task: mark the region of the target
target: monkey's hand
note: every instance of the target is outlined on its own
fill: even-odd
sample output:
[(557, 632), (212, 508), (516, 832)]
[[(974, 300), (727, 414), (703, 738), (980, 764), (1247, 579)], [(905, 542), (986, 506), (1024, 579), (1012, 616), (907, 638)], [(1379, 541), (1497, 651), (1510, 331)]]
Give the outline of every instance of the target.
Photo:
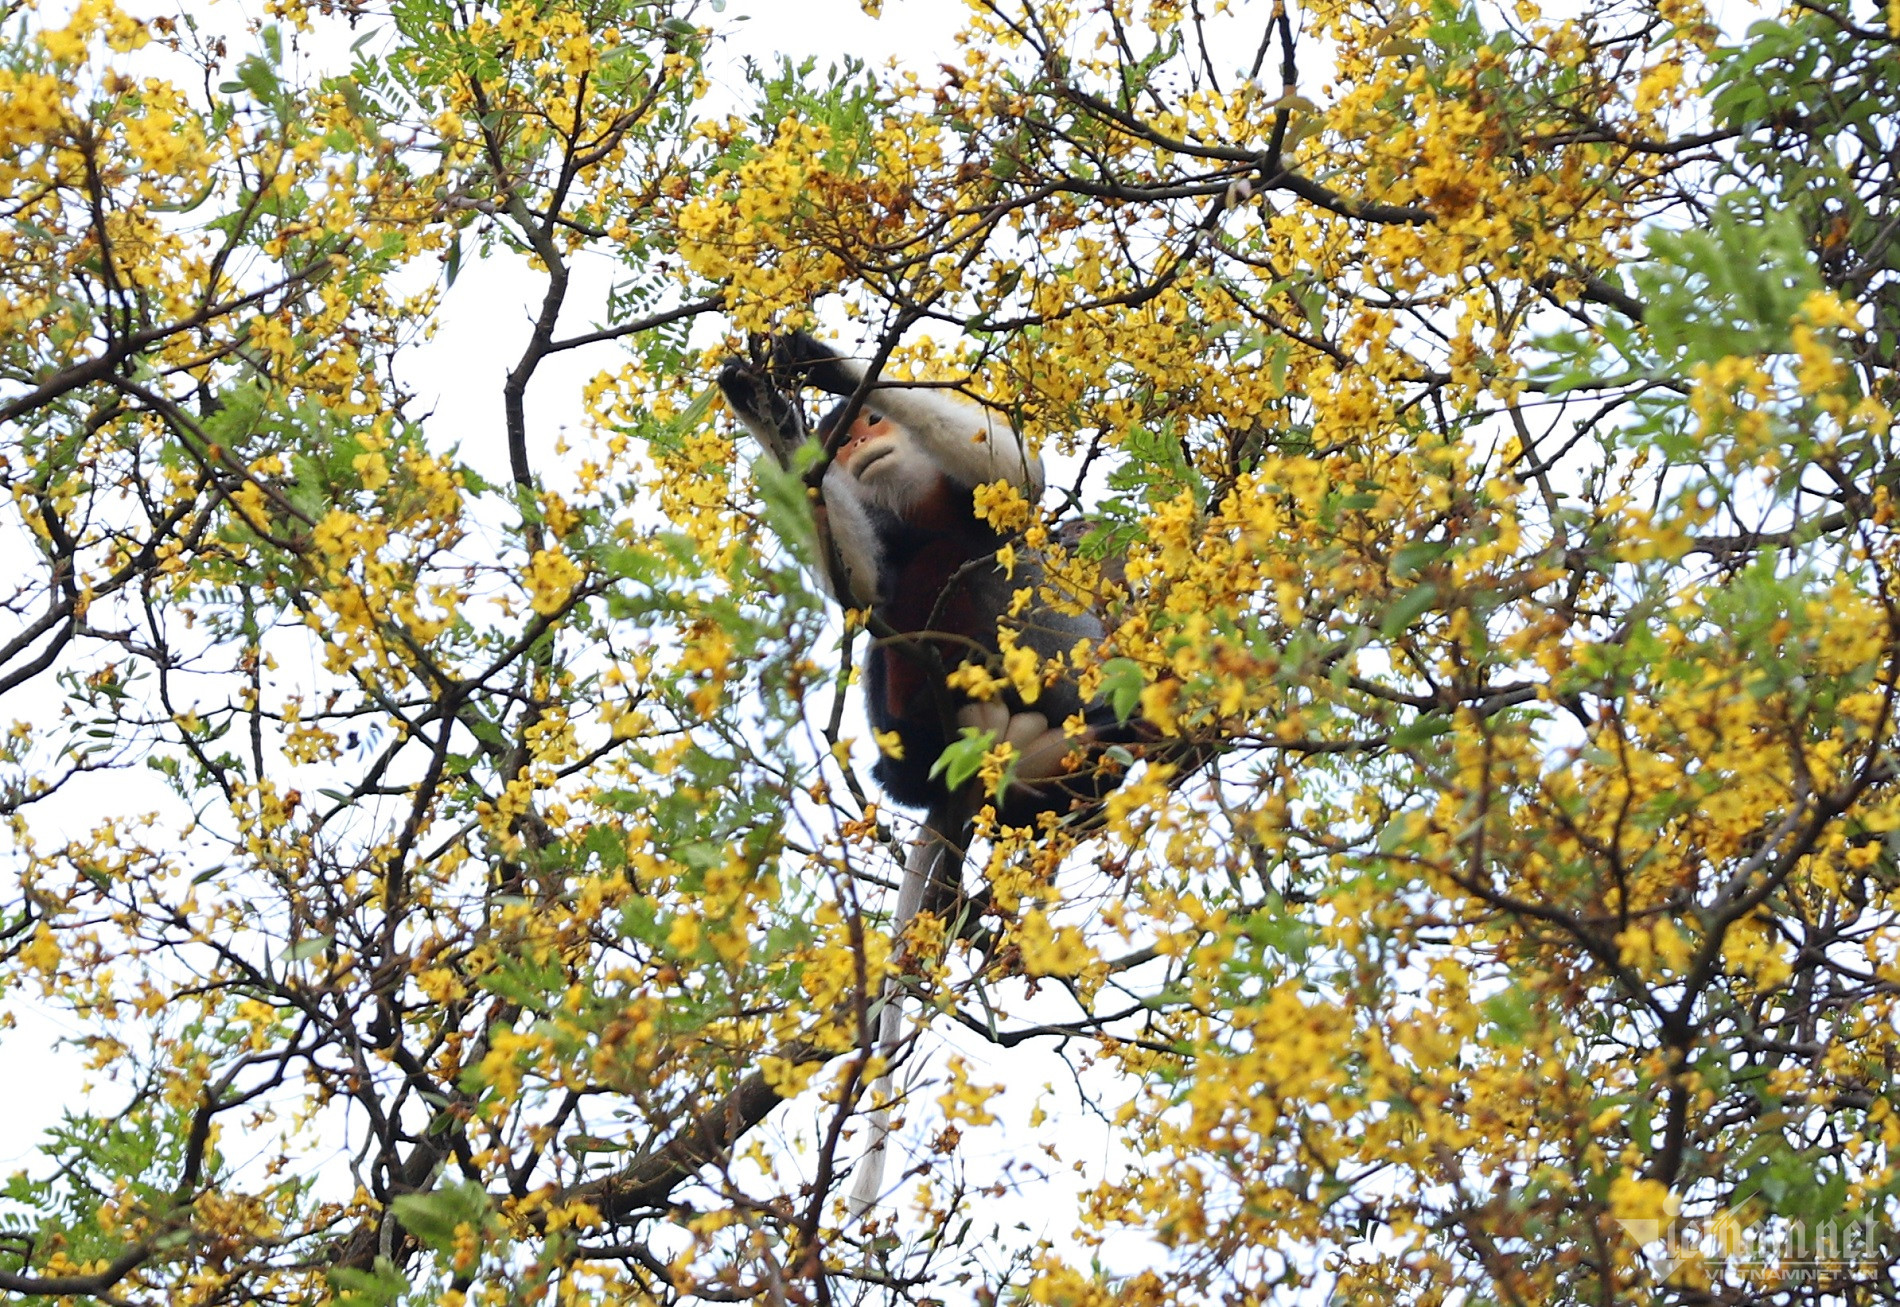
[(845, 358), (834, 349), (804, 332), (792, 332), (780, 336), (772, 343), (772, 371), (800, 379), (802, 383), (835, 395), (847, 397), (855, 393), (864, 371), (863, 364)]
[(791, 467), (795, 450), (807, 439), (802, 416), (797, 405), (748, 362), (739, 358), (731, 358), (722, 365), (716, 381), (738, 419), (782, 466)]

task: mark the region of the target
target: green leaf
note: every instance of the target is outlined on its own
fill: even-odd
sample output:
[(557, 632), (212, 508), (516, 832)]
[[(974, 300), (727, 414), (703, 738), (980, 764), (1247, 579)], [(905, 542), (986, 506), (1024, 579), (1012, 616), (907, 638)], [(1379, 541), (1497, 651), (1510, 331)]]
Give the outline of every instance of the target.
[(1452, 731), (1452, 721), (1446, 716), (1436, 712), (1422, 715), (1394, 731), (1388, 739), (1391, 747), (1400, 751), (1417, 747)]
[(996, 736), (994, 731), (979, 731), (974, 728), (964, 727), (959, 740), (948, 745), (932, 766), (929, 774), (933, 779), (942, 774), (947, 786), (953, 790), (961, 789), (981, 768), (985, 754), (995, 744)]
[(1396, 813), (1380, 830), (1376, 842), (1376, 850), (1384, 855), (1394, 853), (1401, 849), (1412, 836), (1414, 825), (1414, 814), (1407, 812)]
[(702, 390), (681, 410), (668, 420), (642, 433), (649, 443), (664, 452), (677, 453), (684, 449), (684, 438), (699, 427), (710, 410), (718, 393), (716, 387), (708, 386)]
[(1437, 598), (1438, 588), (1435, 584), (1427, 582), (1414, 587), (1402, 595), (1387, 612), (1381, 624), (1381, 633), (1388, 639), (1396, 637), (1433, 606)]
[(1534, 1005), (1530, 994), (1522, 988), (1514, 986), (1481, 1003), (1481, 1010), (1497, 1029), (1498, 1034), (1497, 1043), (1504, 1045), (1519, 1045), (1536, 1025)]
[[(763, 457), (753, 461), (752, 471), (769, 526), (801, 565), (811, 567), (818, 556), (818, 539), (810, 493), (803, 477), (803, 467), (784, 468), (773, 458)], [(796, 462), (807, 466), (823, 451), (813, 442), (798, 451)]]
[(293, 962), (305, 961), (322, 954), (332, 945), (333, 937), (327, 934), (321, 934), (304, 939), (286, 948), (281, 955), (282, 960)]
[(1140, 695), (1147, 682), (1139, 663), (1127, 658), (1114, 658), (1103, 664), (1103, 695), (1115, 713), (1118, 722), (1124, 724), (1131, 720), (1139, 707)]
[(471, 1182), (459, 1182), (439, 1187), (430, 1193), (402, 1195), (391, 1202), (391, 1209), (398, 1221), (423, 1244), (438, 1252), (448, 1252), (454, 1249), (458, 1228), (465, 1224), (480, 1229), (490, 1211), (490, 1202), (485, 1190)]
[(328, 1280), (338, 1290), (337, 1307), (385, 1307), (396, 1302), (409, 1287), (409, 1280), (388, 1258), (378, 1256), (371, 1271), (335, 1267), (327, 1272)]
[(1408, 579), (1415, 576), (1427, 566), (1445, 554), (1450, 548), (1449, 542), (1439, 541), (1423, 541), (1408, 545), (1398, 550), (1393, 556), (1391, 564), (1392, 575), (1398, 579)]

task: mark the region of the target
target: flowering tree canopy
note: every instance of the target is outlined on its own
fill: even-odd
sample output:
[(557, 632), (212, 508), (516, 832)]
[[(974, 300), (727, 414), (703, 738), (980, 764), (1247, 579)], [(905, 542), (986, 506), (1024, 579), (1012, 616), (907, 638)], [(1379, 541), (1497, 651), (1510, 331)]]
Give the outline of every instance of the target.
[[(0, 1192), (0, 1290), (30, 1303), (505, 1303), (1891, 1302), (1900, 1255), (1900, 523), (1900, 379), (1900, 5), (1823, 0), (1741, 14), (1688, 0), (1482, 1), (973, 0), (960, 39), (919, 66), (737, 62), (724, 51), (739, 18), (716, 0), (277, 0), (245, 31), (110, 0), (0, 0), (0, 471), (9, 500), (0, 647), (0, 1003), (71, 1030), (93, 1086), (44, 1136), (8, 1140), (21, 1168)], [(1100, 809), (1021, 830), (980, 822), (957, 909), (892, 932), (891, 904), (913, 818), (880, 798), (851, 668), (869, 636), (812, 581), (810, 498), (747, 441), (716, 397), (719, 365), (811, 328), (894, 377), (959, 387), (1006, 412), (1051, 469), (1041, 504), (992, 486), (978, 503), (1043, 562), (1040, 602), (1092, 607), (1106, 634), (1053, 659), (1013, 646), (956, 676), (979, 699), (1072, 677), (1144, 735)], [(536, 278), (527, 343), (505, 373), (458, 375), (495, 417), (445, 430), (414, 378), (446, 286), (506, 263)], [(884, 1201), (860, 1215), (842, 1201), (877, 1107), (896, 1117)], [(887, 1097), (871, 1030), (892, 975), (912, 1017)], [(978, 735), (949, 768), (994, 793), (1012, 750)], [(590, 360), (584, 394), (556, 396), (550, 360)], [(11, 1078), (31, 1077), (35, 1050), (0, 1034)], [(547, 406), (583, 413), (557, 440)]]

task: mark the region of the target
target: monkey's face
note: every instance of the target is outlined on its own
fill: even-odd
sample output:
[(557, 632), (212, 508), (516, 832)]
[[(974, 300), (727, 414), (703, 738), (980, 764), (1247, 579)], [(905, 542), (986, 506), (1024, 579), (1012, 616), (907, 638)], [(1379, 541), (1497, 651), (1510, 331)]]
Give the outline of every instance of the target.
[(891, 511), (901, 512), (935, 490), (942, 471), (915, 435), (908, 429), (878, 412), (867, 410), (858, 415), (835, 459), (863, 489), (870, 500)]

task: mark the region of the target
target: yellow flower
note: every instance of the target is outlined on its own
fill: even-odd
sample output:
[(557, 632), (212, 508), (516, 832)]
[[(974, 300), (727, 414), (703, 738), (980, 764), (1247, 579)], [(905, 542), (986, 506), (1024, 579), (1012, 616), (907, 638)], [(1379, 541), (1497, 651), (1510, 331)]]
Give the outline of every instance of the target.
[(531, 607), (539, 614), (549, 617), (563, 608), (585, 574), (559, 547), (536, 551), (528, 565), (524, 579), (531, 596)]
[(822, 1064), (816, 1061), (799, 1062), (771, 1055), (760, 1058), (759, 1069), (766, 1084), (779, 1098), (790, 1098), (802, 1093)]
[(999, 1090), (1001, 1086), (972, 1084), (964, 1058), (953, 1056), (950, 1060), (951, 1085), (937, 1099), (937, 1103), (948, 1119), (975, 1125), (988, 1125), (996, 1119), (987, 1109), (987, 1103)]
[(1025, 971), (1031, 975), (1073, 976), (1080, 974), (1095, 958), (1085, 942), (1081, 931), (1073, 926), (1053, 927), (1043, 910), (1035, 909), (1026, 914), (1016, 933)]
[(1002, 656), (1004, 671), (1025, 704), (1034, 704), (1040, 696), (1042, 685), (1040, 674), (1040, 661), (1035, 651), (1027, 647), (1015, 646), (1004, 649)]
[(20, 952), (21, 960), (31, 969), (49, 978), (57, 969), (63, 956), (61, 948), (50, 927), (42, 921), (36, 928), (31, 941)]
[(1680, 1201), (1666, 1186), (1655, 1180), (1644, 1178), (1626, 1171), (1612, 1180), (1609, 1197), (1609, 1210), (1613, 1219), (1623, 1223), (1642, 1222), (1659, 1226), (1673, 1220), (1680, 1206)]

